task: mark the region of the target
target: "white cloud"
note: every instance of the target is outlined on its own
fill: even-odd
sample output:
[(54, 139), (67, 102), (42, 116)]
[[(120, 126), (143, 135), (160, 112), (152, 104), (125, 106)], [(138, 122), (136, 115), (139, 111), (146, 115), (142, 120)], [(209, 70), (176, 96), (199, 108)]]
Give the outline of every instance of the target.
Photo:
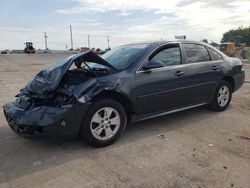
[(122, 12), (116, 15), (120, 16), (127, 16), (131, 14), (131, 12)]
[[(250, 0), (175, 0), (170, 1), (164, 0), (67, 0), (78, 3), (72, 8), (68, 8), (57, 10), (57, 13), (67, 15), (68, 19), (60, 27), (57, 25), (53, 27), (44, 25), (39, 28), (30, 28), (36, 33), (27, 33), (24, 28), (15, 28), (24, 31), (21, 36), (20, 33), (0, 31), (1, 48), (15, 48), (19, 43), (19, 48), (23, 48), (23, 41), (29, 40), (34, 41), (37, 48), (44, 48), (44, 44), (43, 31), (47, 31), (49, 37), (48, 40), (51, 48), (65, 48), (66, 43), (70, 43), (69, 30), (69, 23), (73, 26), (74, 41), (76, 47), (87, 46), (87, 34), (110, 36), (111, 47), (116, 46), (121, 44), (143, 40), (148, 40), (164, 38), (172, 38), (176, 35), (187, 35), (188, 39), (199, 40), (205, 38), (219, 42), (224, 31), (242, 26), (250, 26)], [(92, 46), (106, 48), (106, 37), (91, 37)], [(106, 25), (100, 18), (103, 13), (110, 13), (110, 21)], [(114, 23), (112, 16), (120, 21)], [(13, 40), (13, 43), (6, 43), (3, 41), (10, 41)], [(58, 32), (63, 34), (55, 34)]]
[(77, 2), (81, 5), (73, 8), (65, 9), (58, 10), (59, 13), (68, 14), (83, 13), (87, 11), (88, 12), (102, 12), (113, 11), (117, 10), (123, 12), (127, 12), (139, 10), (154, 10), (167, 12), (173, 10), (178, 2), (178, 1), (155, 0), (154, 1), (150, 0), (138, 0), (134, 1), (122, 0), (104, 0), (106, 1), (100, 0), (71, 0), (69, 1)]
[[(177, 33), (181, 30), (189, 34), (193, 35), (196, 40), (195, 35), (199, 32), (203, 34), (204, 38), (210, 38), (213, 40), (219, 41), (223, 33), (229, 29), (241, 26), (248, 26), (250, 23), (250, 0), (211, 1), (207, 0), (178, 0), (174, 1), (158, 0), (138, 0), (134, 1), (122, 0), (70, 0), (80, 4), (76, 8), (60, 10), (58, 12), (65, 14), (70, 14), (91, 12), (100, 13), (112, 11), (119, 11), (119, 15), (124, 16), (133, 15), (134, 12), (139, 11), (151, 11), (155, 14), (172, 14), (172, 16), (163, 17), (158, 20), (153, 20), (147, 24), (143, 25), (135, 25), (127, 29), (128, 32), (141, 32), (152, 33), (160, 35), (163, 34), (161, 30), (165, 30), (169, 34), (174, 32)], [(181, 26), (177, 25), (181, 23)]]
[(98, 22), (91, 22), (87, 24), (93, 26), (98, 26), (102, 24)]

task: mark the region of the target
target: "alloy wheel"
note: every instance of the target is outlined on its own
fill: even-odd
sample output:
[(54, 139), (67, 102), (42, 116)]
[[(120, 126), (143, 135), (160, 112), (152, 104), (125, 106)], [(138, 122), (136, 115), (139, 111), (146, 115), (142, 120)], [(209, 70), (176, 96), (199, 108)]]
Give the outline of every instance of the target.
[(97, 111), (93, 116), (91, 120), (90, 127), (91, 132), (94, 137), (99, 140), (107, 140), (111, 138), (116, 135), (116, 134), (119, 129), (121, 123), (121, 119), (119, 114), (114, 108), (110, 107), (104, 107)]
[(225, 85), (224, 85), (219, 89), (218, 93), (217, 98), (218, 103), (220, 107), (225, 107), (229, 101), (230, 96), (230, 92), (228, 87)]

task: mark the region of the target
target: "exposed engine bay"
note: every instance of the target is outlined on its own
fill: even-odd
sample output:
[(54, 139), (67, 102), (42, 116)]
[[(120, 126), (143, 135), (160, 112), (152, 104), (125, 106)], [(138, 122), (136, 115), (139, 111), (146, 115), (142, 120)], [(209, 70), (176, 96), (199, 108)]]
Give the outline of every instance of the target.
[(79, 61), (73, 62), (72, 66), (66, 71), (66, 72), (59, 83), (59, 84), (55, 91), (46, 93), (47, 97), (44, 97), (38, 96), (27, 88), (23, 88), (17, 96), (17, 98), (16, 103), (20, 105), (23, 109), (27, 109), (31, 107), (45, 106), (58, 107), (59, 107), (71, 104), (76, 104), (77, 100), (75, 96), (72, 92), (72, 88), (77, 85), (81, 84), (86, 81), (88, 80), (107, 75), (110, 72), (108, 68), (103, 67), (99, 68), (95, 67), (91, 68), (90, 67), (85, 65), (83, 61)]

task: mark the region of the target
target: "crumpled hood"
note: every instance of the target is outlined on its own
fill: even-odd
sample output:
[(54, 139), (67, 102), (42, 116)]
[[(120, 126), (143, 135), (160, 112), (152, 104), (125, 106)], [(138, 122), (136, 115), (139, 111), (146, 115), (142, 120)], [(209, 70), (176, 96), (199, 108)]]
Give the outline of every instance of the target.
[(113, 66), (99, 56), (95, 54), (95, 53), (91, 51), (86, 52), (74, 55), (71, 56), (39, 72), (28, 84), (26, 88), (31, 92), (34, 93), (38, 95), (46, 95), (46, 92), (50, 92), (56, 89), (58, 86), (62, 78), (66, 72), (70, 67), (75, 60), (81, 60), (87, 62), (92, 62), (103, 65), (112, 69), (116, 70)]

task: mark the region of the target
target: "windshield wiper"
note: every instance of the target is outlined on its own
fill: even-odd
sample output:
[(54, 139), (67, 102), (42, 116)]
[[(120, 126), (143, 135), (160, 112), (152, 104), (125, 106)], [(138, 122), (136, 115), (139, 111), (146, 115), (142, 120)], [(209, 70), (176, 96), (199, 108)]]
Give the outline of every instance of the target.
[(95, 71), (108, 71), (110, 69), (103, 67), (93, 67), (92, 69)]
[[(98, 77), (98, 76), (94, 70), (81, 58), (79, 59), (83, 62), (81, 63), (85, 63), (84, 64), (89, 70), (90, 71), (97, 77)], [(87, 70), (87, 69), (86, 68), (86, 70)]]

